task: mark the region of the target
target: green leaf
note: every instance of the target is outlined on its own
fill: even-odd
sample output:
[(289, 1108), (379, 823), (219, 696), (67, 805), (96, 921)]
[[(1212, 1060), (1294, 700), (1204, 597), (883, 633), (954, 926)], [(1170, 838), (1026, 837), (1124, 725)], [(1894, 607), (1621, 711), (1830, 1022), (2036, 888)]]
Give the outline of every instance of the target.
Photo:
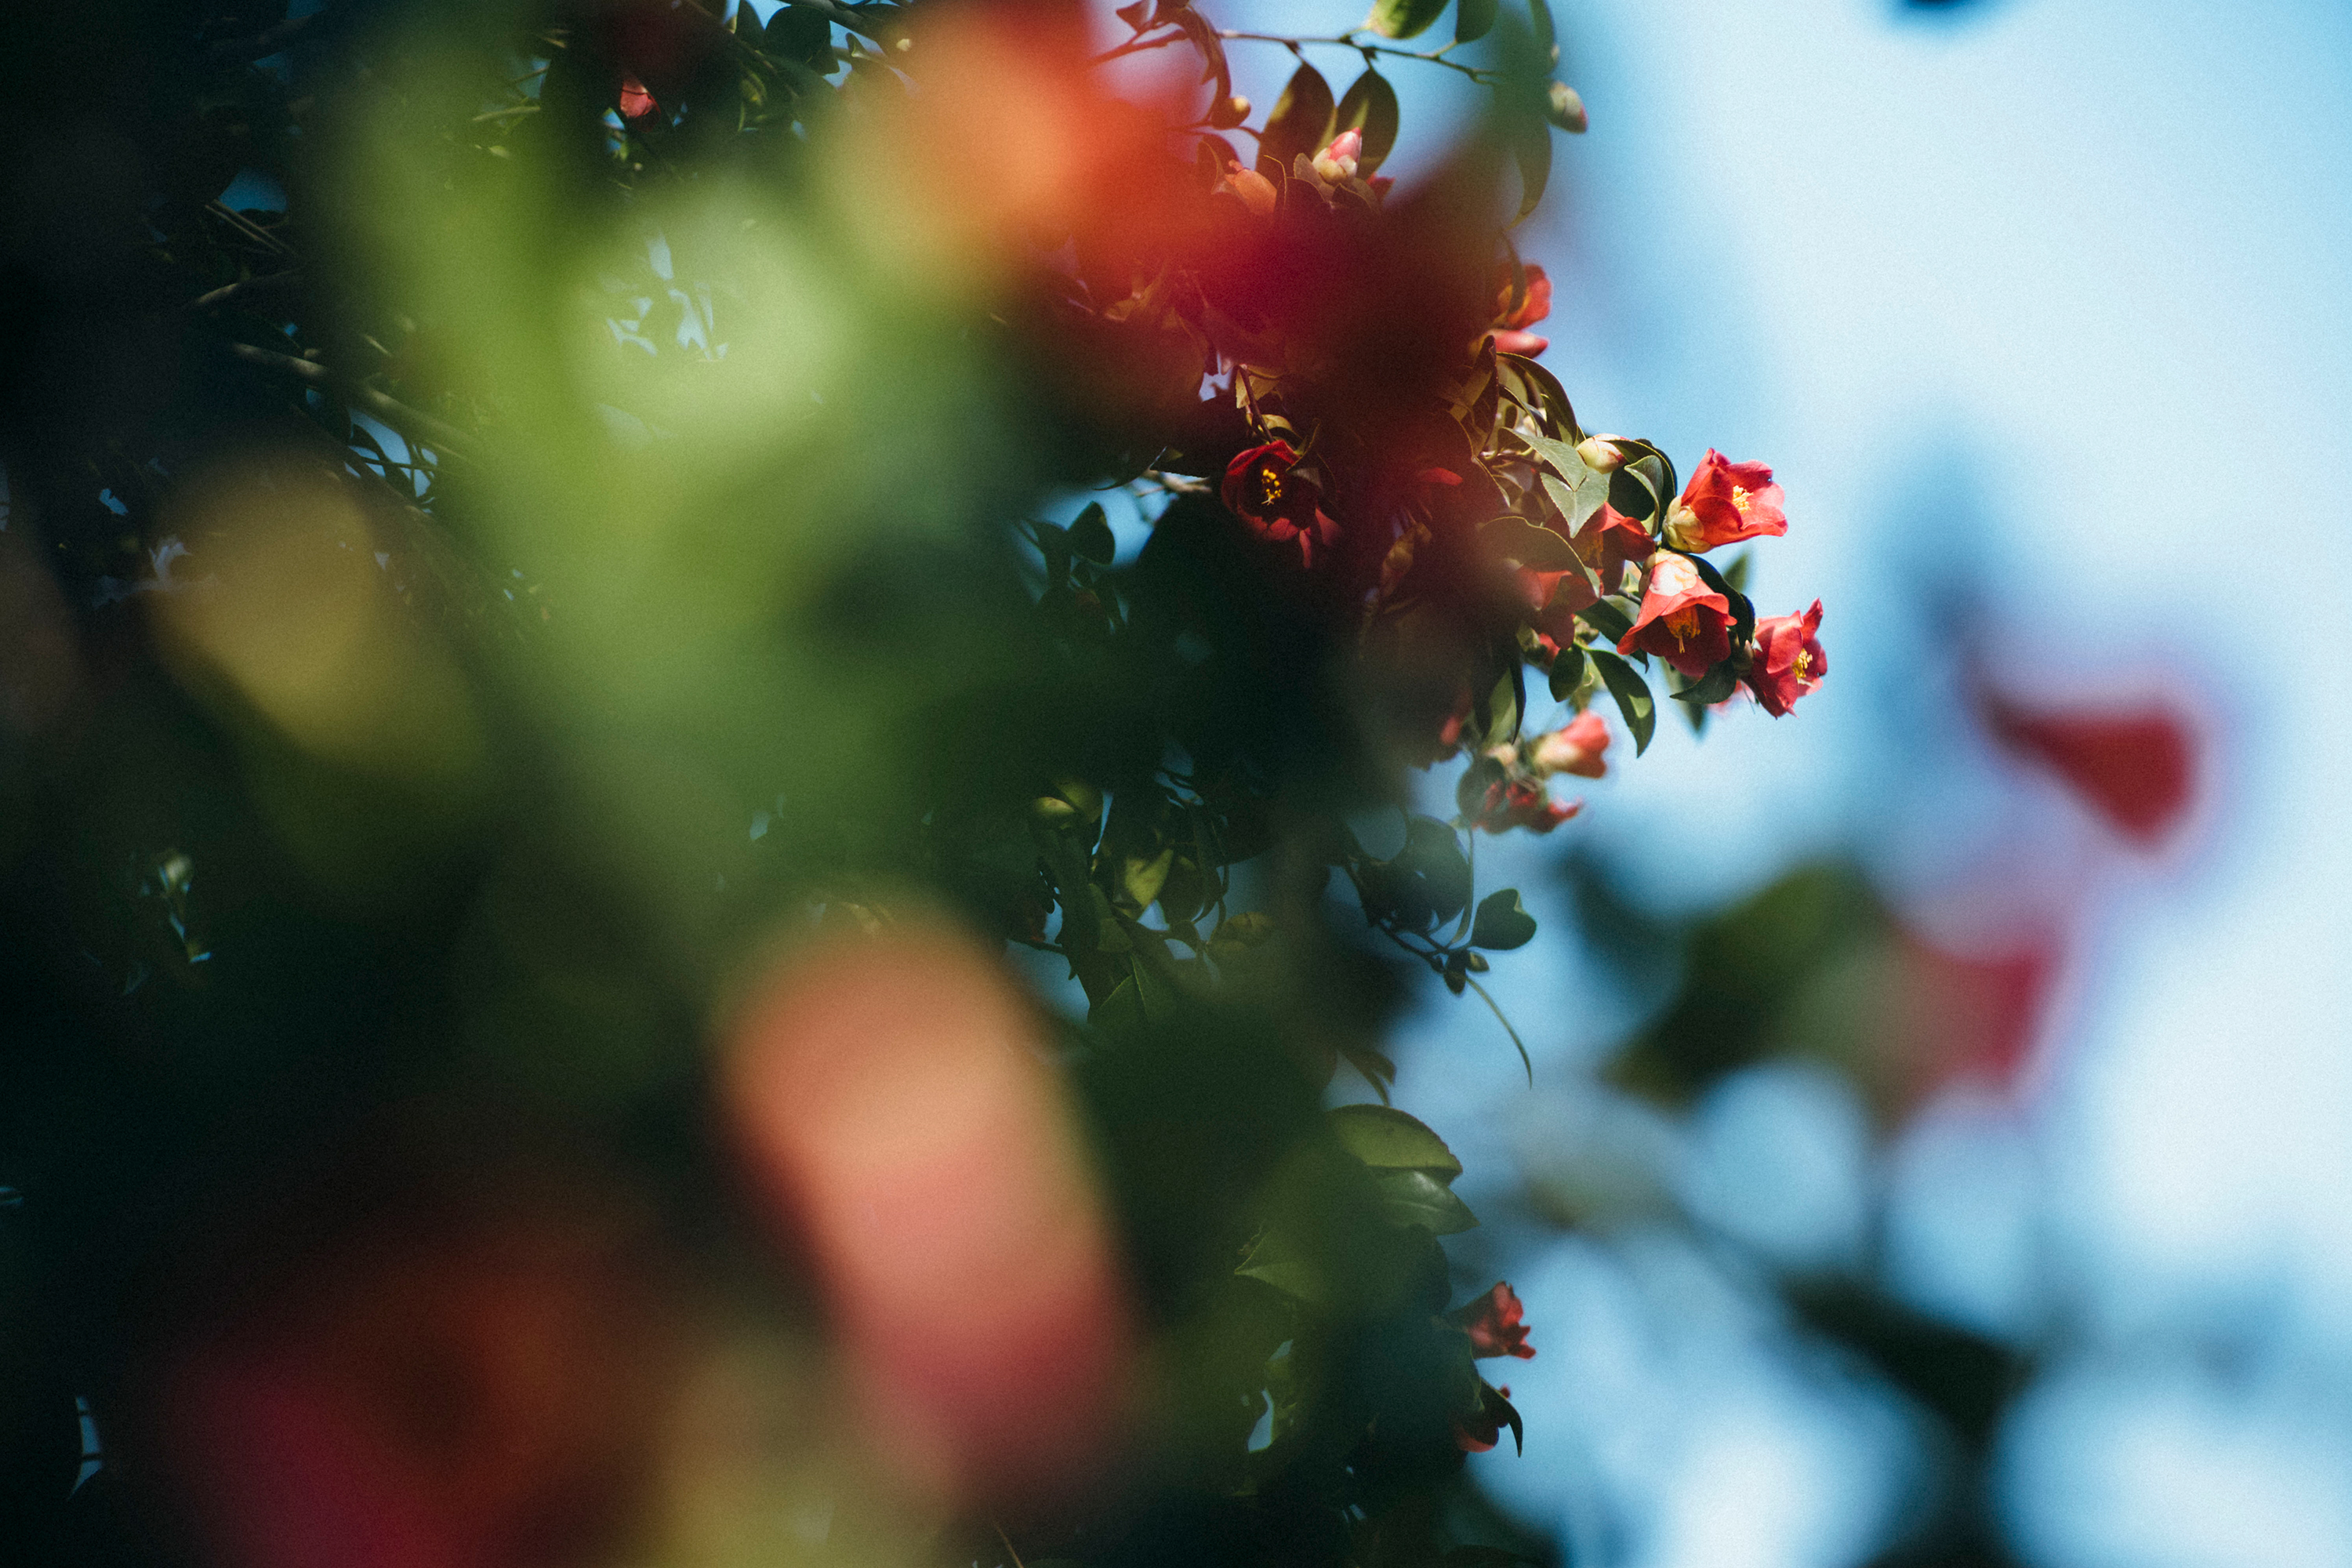
[(1654, 731), (1655, 717), (1654, 700), (1643, 677), (1622, 658), (1612, 651), (1594, 648), (1588, 654), (1597, 666), (1635, 741), (1637, 758), (1645, 750)]
[(1444, 9), (1447, 0), (1376, 0), (1364, 25), (1384, 37), (1393, 39), (1406, 39), (1416, 36), (1433, 25)]
[(1116, 552), (1116, 542), (1101, 504), (1090, 502), (1068, 526), (1069, 542), (1079, 554), (1102, 564), (1111, 563)]
[(1551, 127), (1542, 120), (1530, 118), (1514, 122), (1511, 132), (1512, 152), (1522, 181), (1521, 201), (1513, 223), (1523, 221), (1541, 202), (1547, 186), (1552, 160)]
[(1672, 694), (1675, 700), (1694, 705), (1694, 710), (1703, 710), (1704, 706), (1724, 700), (1737, 689), (1738, 680), (1729, 660), (1713, 666), (1701, 679)]
[(1551, 530), (1513, 514), (1494, 518), (1478, 530), (1481, 542), (1499, 556), (1539, 571), (1580, 570), (1584, 566), (1567, 539)]
[(1632, 629), (1632, 620), (1619, 605), (1608, 599), (1601, 599), (1577, 612), (1579, 617), (1608, 639), (1612, 645), (1622, 641)]
[(1260, 142), (1261, 155), (1273, 158), (1286, 170), (1297, 156), (1312, 156), (1329, 142), (1336, 109), (1328, 81), (1313, 66), (1302, 63), (1289, 80), (1269, 118)]
[(1270, 1227), (1257, 1236), (1235, 1274), (1262, 1280), (1290, 1296), (1310, 1302), (1323, 1302), (1326, 1294), (1320, 1271), (1277, 1231)]
[(1148, 1019), (1134, 979), (1131, 975), (1122, 980), (1091, 1010), (1088, 1021), (1093, 1027), (1113, 1041), (1124, 1044), (1142, 1039), (1148, 1026)]
[(1439, 1136), (1415, 1117), (1386, 1106), (1355, 1104), (1334, 1108), (1327, 1115), (1341, 1144), (1366, 1165), (1381, 1170), (1413, 1170), (1440, 1173), (1448, 1181), (1463, 1173), (1463, 1165)]
[(1572, 644), (1563, 647), (1556, 658), (1549, 672), (1549, 687), (1554, 699), (1566, 701), (1582, 686), (1587, 668), (1586, 655), (1581, 648)]
[(1532, 38), (1537, 49), (1548, 64), (1556, 60), (1557, 51), (1555, 29), (1548, 0), (1528, 0), (1529, 17)]
[(1495, 26), (1499, 8), (1499, 0), (1459, 0), (1456, 21), (1455, 38), (1456, 43), (1469, 43), (1486, 36)]
[(1525, 945), (1537, 932), (1538, 923), (1524, 909), (1519, 890), (1508, 888), (1489, 895), (1478, 904), (1470, 938), (1472, 944), (1493, 951), (1507, 951)]
[(1355, 129), (1364, 140), (1358, 167), (1359, 177), (1369, 179), (1393, 149), (1398, 134), (1400, 120), (1398, 101), (1392, 86), (1376, 70), (1367, 69), (1349, 89), (1337, 106), (1333, 135)]
[(1539, 416), (1549, 430), (1565, 433), (1565, 439), (1573, 442), (1585, 438), (1565, 390), (1551, 373), (1535, 361), (1516, 355), (1497, 355), (1498, 363), (1506, 363), (1536, 388), (1543, 405)]
[(1434, 1236), (1454, 1235), (1477, 1227), (1479, 1222), (1472, 1210), (1442, 1182), (1423, 1169), (1384, 1169), (1374, 1172), (1374, 1184), (1380, 1194), (1382, 1210), (1391, 1223), (1422, 1226)]
[(1437, 819), (1414, 816), (1408, 824), (1406, 846), (1394, 863), (1420, 874), (1427, 900), (1437, 921), (1454, 917), (1467, 905), (1473, 887), (1473, 874), (1454, 830)]
[(1547, 481), (1546, 489), (1564, 514), (1571, 536), (1580, 533), (1610, 499), (1611, 477), (1586, 465), (1572, 445), (1537, 434), (1527, 437), (1561, 482), (1559, 486)]

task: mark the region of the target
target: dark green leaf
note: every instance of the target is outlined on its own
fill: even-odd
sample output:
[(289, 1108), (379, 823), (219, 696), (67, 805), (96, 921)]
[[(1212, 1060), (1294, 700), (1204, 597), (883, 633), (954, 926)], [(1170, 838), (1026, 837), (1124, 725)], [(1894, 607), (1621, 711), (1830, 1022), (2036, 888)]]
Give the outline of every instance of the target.
[(1612, 645), (1622, 642), (1632, 630), (1632, 620), (1621, 607), (1612, 600), (1602, 599), (1577, 612), (1579, 617), (1602, 635)]
[(1548, 0), (1528, 0), (1529, 17), (1532, 39), (1538, 51), (1547, 64), (1556, 62), (1557, 49), (1555, 29)]
[(1260, 143), (1261, 156), (1272, 158), (1287, 172), (1296, 157), (1315, 155), (1330, 141), (1336, 108), (1328, 83), (1313, 66), (1302, 63), (1291, 77), (1270, 116)]
[(1572, 644), (1561, 648), (1549, 670), (1549, 687), (1554, 699), (1565, 701), (1582, 685), (1587, 667), (1586, 656), (1581, 648)]
[(1260, 1279), (1294, 1297), (1312, 1302), (1323, 1301), (1325, 1294), (1321, 1275), (1302, 1251), (1276, 1230), (1268, 1227), (1253, 1243), (1242, 1265), (1234, 1271), (1239, 1275)]
[(1358, 167), (1359, 176), (1369, 179), (1389, 154), (1396, 142), (1401, 117), (1393, 87), (1376, 70), (1367, 69), (1350, 87), (1337, 105), (1334, 134), (1355, 129), (1364, 139)]
[(1382, 1210), (1393, 1224), (1418, 1226), (1435, 1236), (1454, 1235), (1475, 1228), (1480, 1224), (1472, 1210), (1442, 1182), (1423, 1169), (1384, 1169), (1374, 1172), (1374, 1184), (1380, 1194)]
[(1507, 951), (1520, 947), (1531, 940), (1538, 931), (1537, 921), (1525, 910), (1518, 889), (1507, 889), (1489, 895), (1477, 907), (1470, 939), (1474, 945), (1494, 951)]
[(1340, 1143), (1366, 1165), (1380, 1169), (1416, 1170), (1437, 1173), (1447, 1182), (1462, 1173), (1463, 1166), (1441, 1138), (1419, 1120), (1391, 1107), (1357, 1104), (1336, 1107), (1327, 1114)]
[(1654, 731), (1655, 717), (1654, 702), (1644, 678), (1618, 654), (1595, 647), (1589, 655), (1601, 670), (1601, 676), (1634, 738), (1637, 757), (1645, 750)]
[(1456, 915), (1467, 905), (1473, 887), (1473, 874), (1454, 830), (1434, 818), (1415, 816), (1408, 825), (1406, 846), (1394, 863), (1418, 873), (1423, 879), (1429, 904), (1435, 918), (1442, 921)]
[(1752, 552), (1742, 549), (1723, 569), (1723, 579), (1729, 587), (1744, 594), (1752, 565)]
[(1465, 818), (1477, 816), (1487, 789), (1504, 781), (1507, 774), (1502, 763), (1491, 756), (1482, 754), (1475, 758), (1458, 781), (1455, 792), (1458, 810)]
[(1512, 514), (1488, 521), (1479, 531), (1481, 542), (1498, 556), (1538, 571), (1580, 570), (1583, 565), (1567, 539), (1553, 531)]
[(1365, 25), (1384, 37), (1394, 39), (1410, 38), (1427, 29), (1444, 11), (1447, 0), (1376, 0)]
[(1544, 121), (1530, 118), (1515, 121), (1510, 132), (1512, 152), (1522, 181), (1521, 201), (1513, 223), (1523, 221), (1541, 202), (1548, 183), (1552, 159), (1551, 129)]
[(1071, 545), (1078, 553), (1100, 563), (1110, 564), (1116, 553), (1116, 541), (1100, 503), (1089, 503), (1069, 525), (1068, 535)]
[(1455, 37), (1456, 43), (1469, 43), (1486, 36), (1493, 27), (1497, 18), (1500, 0), (1458, 0)]
[(1515, 371), (1537, 388), (1544, 405), (1538, 414), (1548, 429), (1570, 442), (1582, 441), (1584, 435), (1578, 424), (1570, 400), (1558, 380), (1549, 370), (1534, 361), (1515, 355), (1498, 355), (1498, 363), (1508, 363)]
[(1738, 680), (1729, 660), (1713, 666), (1701, 679), (1672, 694), (1675, 700), (1694, 705), (1694, 710), (1703, 710), (1704, 706), (1724, 700), (1737, 689)]

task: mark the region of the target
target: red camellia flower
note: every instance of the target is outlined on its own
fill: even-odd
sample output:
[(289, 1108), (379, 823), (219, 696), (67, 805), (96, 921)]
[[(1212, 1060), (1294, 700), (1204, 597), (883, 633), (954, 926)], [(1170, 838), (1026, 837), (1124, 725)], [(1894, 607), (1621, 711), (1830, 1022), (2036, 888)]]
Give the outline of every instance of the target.
[(1816, 687), (1826, 671), (1826, 657), (1816, 637), (1823, 611), (1818, 598), (1803, 616), (1790, 615), (1759, 620), (1754, 632), (1752, 665), (1744, 679), (1761, 705), (1775, 717), (1786, 716), (1798, 699)]
[(2124, 835), (2146, 847), (2158, 844), (2183, 817), (2195, 792), (2196, 745), (2184, 716), (2168, 707), (2152, 704), (2126, 708), (2061, 710), (2028, 708), (1992, 691), (1981, 698), (1984, 715), (1996, 737), (2050, 768)]
[(643, 119), (654, 113), (659, 105), (641, 80), (632, 74), (623, 74), (617, 109), (625, 120)]
[(1546, 351), (1549, 340), (1525, 330), (1549, 316), (1553, 289), (1542, 266), (1528, 263), (1524, 268), (1524, 291), (1517, 308), (1511, 305), (1511, 279), (1507, 265), (1502, 269), (1493, 338), (1497, 352), (1531, 357)]
[(1762, 463), (1730, 463), (1711, 447), (1676, 501), (1670, 507), (1664, 531), (1669, 542), (1683, 550), (1698, 552), (1724, 544), (1763, 535), (1784, 535), (1787, 529), (1781, 488), (1772, 482), (1772, 470)]
[(1597, 780), (1607, 771), (1604, 754), (1612, 740), (1606, 723), (1598, 713), (1587, 710), (1559, 731), (1542, 736), (1528, 749), (1528, 763), (1534, 771), (1542, 775), (1563, 773)]
[(1654, 561), (1637, 619), (1617, 647), (1621, 653), (1646, 652), (1663, 658), (1688, 679), (1696, 679), (1729, 655), (1729, 629), (1733, 620), (1727, 597), (1707, 587), (1690, 560), (1681, 555), (1662, 552)]
[(1240, 452), (1228, 465), (1223, 480), (1222, 498), (1226, 507), (1243, 518), (1260, 535), (1279, 543), (1297, 539), (1305, 564), (1313, 566), (1316, 545), (1330, 546), (1338, 538), (1338, 524), (1319, 510), (1322, 489), (1318, 483), (1294, 472), (1298, 454), (1285, 441), (1276, 441)]
[(1527, 1343), (1528, 1327), (1522, 1321), (1525, 1307), (1507, 1282), (1497, 1282), (1490, 1290), (1465, 1306), (1447, 1314), (1447, 1321), (1469, 1333), (1475, 1358), (1510, 1356), (1532, 1360), (1537, 1351)]

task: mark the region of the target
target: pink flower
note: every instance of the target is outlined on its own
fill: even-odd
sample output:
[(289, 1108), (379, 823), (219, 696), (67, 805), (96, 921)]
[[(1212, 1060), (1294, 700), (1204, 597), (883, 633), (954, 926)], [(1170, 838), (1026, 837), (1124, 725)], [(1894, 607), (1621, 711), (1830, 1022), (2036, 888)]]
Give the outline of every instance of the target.
[(1522, 1322), (1524, 1306), (1507, 1282), (1497, 1282), (1490, 1290), (1465, 1306), (1447, 1314), (1447, 1321), (1469, 1333), (1475, 1358), (1508, 1356), (1532, 1360), (1537, 1351), (1527, 1343), (1528, 1327)]
[(1577, 716), (1570, 724), (1534, 742), (1527, 753), (1529, 767), (1539, 775), (1568, 773), (1597, 780), (1606, 773), (1604, 755), (1612, 739), (1607, 725), (1598, 713), (1589, 710)]
[(1328, 183), (1340, 184), (1356, 177), (1362, 151), (1362, 138), (1359, 131), (1351, 130), (1342, 132), (1311, 162), (1317, 174)]
[(1261, 536), (1276, 542), (1297, 541), (1305, 564), (1312, 566), (1316, 544), (1331, 545), (1338, 538), (1338, 524), (1320, 510), (1321, 487), (1316, 480), (1294, 472), (1298, 454), (1285, 441), (1276, 441), (1240, 452), (1228, 465), (1222, 485), (1222, 498), (1226, 507), (1244, 519)]
[(1744, 679), (1761, 705), (1776, 718), (1785, 716), (1800, 698), (1818, 685), (1826, 671), (1826, 657), (1816, 637), (1823, 609), (1818, 598), (1806, 613), (1759, 619), (1754, 630), (1753, 661)]
[(639, 120), (654, 114), (659, 106), (643, 82), (635, 75), (624, 73), (618, 101), (618, 112), (625, 120)]
[(1669, 509), (1664, 531), (1669, 542), (1687, 552), (1702, 552), (1716, 546), (1759, 536), (1786, 534), (1787, 525), (1781, 488), (1772, 482), (1772, 470), (1762, 463), (1730, 463), (1711, 447), (1678, 499)]
[(1662, 552), (1655, 558), (1637, 619), (1617, 647), (1620, 653), (1649, 652), (1664, 659), (1688, 679), (1696, 679), (1729, 655), (1730, 606), (1727, 596), (1707, 587), (1692, 563), (1685, 556)]

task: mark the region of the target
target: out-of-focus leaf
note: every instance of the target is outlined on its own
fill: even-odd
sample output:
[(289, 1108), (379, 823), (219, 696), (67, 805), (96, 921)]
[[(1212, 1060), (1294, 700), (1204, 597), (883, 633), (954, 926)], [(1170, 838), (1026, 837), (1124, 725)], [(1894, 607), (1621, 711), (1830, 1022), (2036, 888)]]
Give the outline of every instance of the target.
[(1456, 1234), (1475, 1228), (1480, 1224), (1466, 1204), (1427, 1171), (1417, 1169), (1381, 1169), (1373, 1176), (1384, 1212), (1394, 1224), (1419, 1226), (1436, 1237)]
[(1486, 36), (1494, 26), (1498, 16), (1499, 0), (1459, 0), (1456, 18), (1455, 39), (1456, 43), (1469, 43)]
[(1269, 118), (1259, 144), (1262, 157), (1271, 157), (1286, 171), (1297, 156), (1312, 156), (1328, 143), (1337, 108), (1327, 79), (1313, 66), (1302, 63), (1287, 82)]
[(1236, 1273), (1244, 1277), (1257, 1279), (1291, 1296), (1306, 1301), (1319, 1303), (1326, 1299), (1325, 1284), (1319, 1270), (1276, 1228), (1268, 1227), (1255, 1239)]
[(1536, 920), (1525, 910), (1518, 889), (1507, 889), (1489, 895), (1477, 907), (1470, 939), (1474, 945), (1494, 951), (1506, 951), (1520, 947), (1532, 939), (1538, 929)]
[(1439, 1173), (1448, 1181), (1462, 1173), (1463, 1166), (1441, 1138), (1419, 1120), (1389, 1107), (1356, 1104), (1338, 1107), (1327, 1114), (1341, 1144), (1364, 1163), (1377, 1169), (1416, 1170)]
[(1523, 221), (1541, 203), (1548, 183), (1552, 160), (1551, 128), (1542, 121), (1531, 119), (1515, 120), (1510, 133), (1511, 150), (1521, 178), (1521, 201), (1513, 223)]
[(1433, 24), (1445, 8), (1446, 0), (1376, 0), (1365, 25), (1386, 37), (1402, 39), (1415, 37)]
[(1068, 526), (1069, 543), (1079, 554), (1103, 564), (1111, 563), (1116, 552), (1116, 541), (1108, 522), (1104, 510), (1099, 503), (1089, 503)]
[(1390, 153), (1397, 139), (1400, 121), (1399, 108), (1393, 87), (1376, 70), (1368, 68), (1349, 89), (1336, 108), (1334, 135), (1354, 129), (1362, 135), (1363, 144), (1358, 165), (1359, 177), (1369, 178)]

